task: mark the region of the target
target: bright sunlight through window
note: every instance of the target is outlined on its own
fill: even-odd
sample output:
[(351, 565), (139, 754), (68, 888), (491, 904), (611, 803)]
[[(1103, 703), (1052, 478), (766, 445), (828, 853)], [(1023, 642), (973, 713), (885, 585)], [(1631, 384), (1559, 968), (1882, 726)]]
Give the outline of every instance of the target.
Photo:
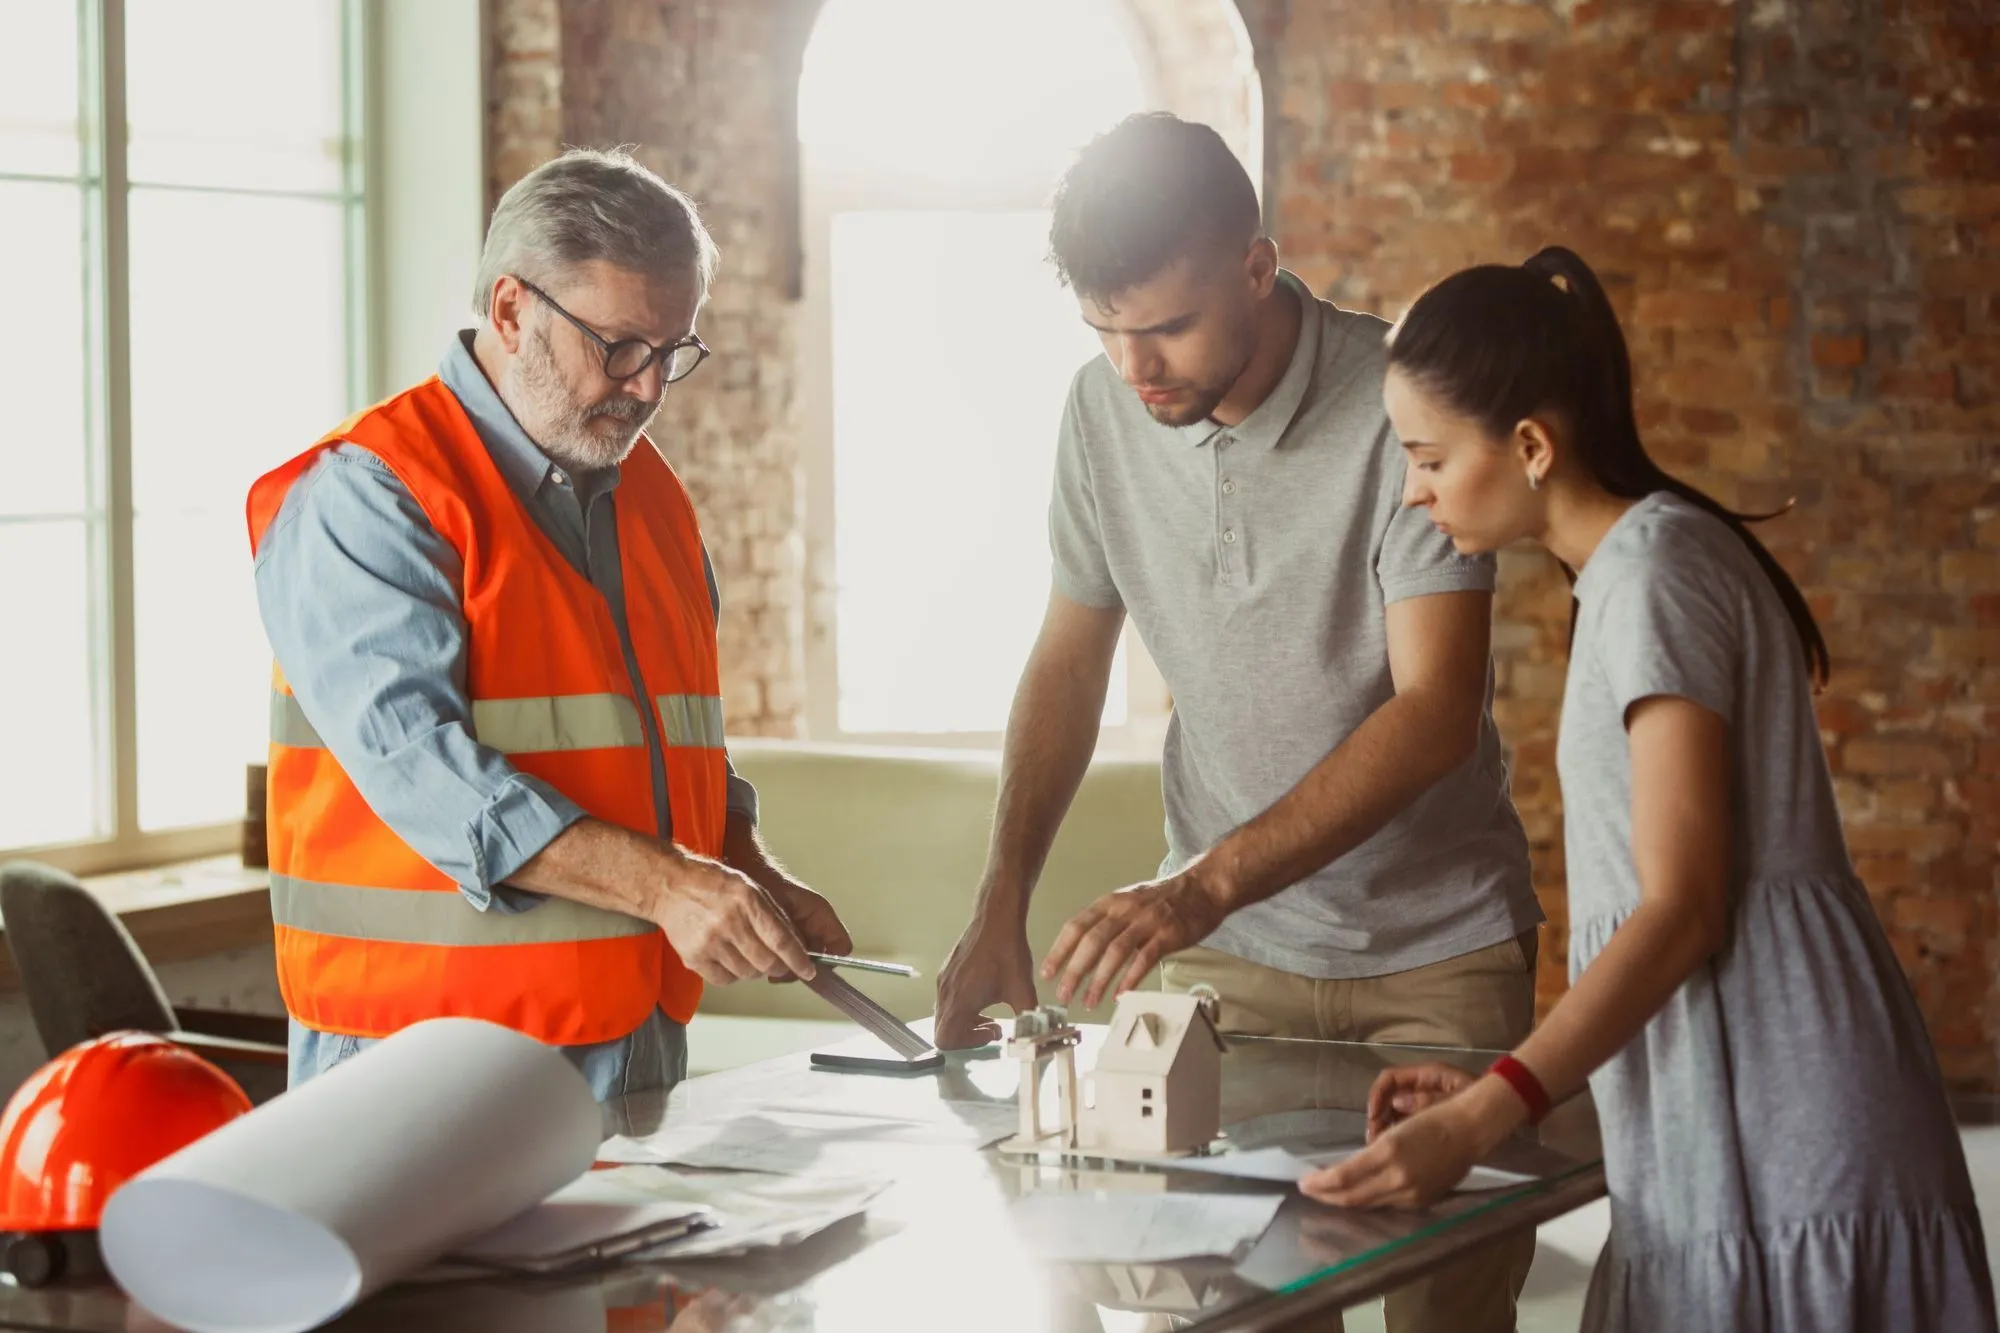
[[(18, 760), (0, 775), (0, 849), (90, 843), (138, 854), (149, 835), (241, 817), (246, 763), (262, 760), (268, 716), (269, 659), (254, 601), (241, 506), (252, 478), (308, 444), (354, 405), (358, 358), (360, 193), (356, 0), (126, 0), (120, 42), (96, 5), (34, 0), (7, 6), (0, 43), (0, 228), (13, 244), (8, 291), (19, 315), (0, 329), (0, 386), (13, 418), (0, 501), (0, 626), (23, 627), (4, 684), (17, 705), (0, 716), (0, 751)], [(107, 88), (123, 95), (123, 123), (106, 125), (97, 110)], [(129, 515), (112, 501), (114, 477), (130, 501)]]
[[(1071, 376), (1100, 349), (1046, 261), (1049, 193), (1077, 147), (1150, 102), (1136, 54), (1112, 0), (1012, 0), (1003, 6), (916, 0), (833, 0), (814, 33), (800, 87), (800, 132), (809, 197), (808, 246), (828, 275), (831, 406), (834, 653), (839, 733), (893, 735), (999, 732), (1049, 593), (1047, 514), (1057, 428)], [(1121, 652), (1104, 721), (1125, 721), (1125, 672)]]

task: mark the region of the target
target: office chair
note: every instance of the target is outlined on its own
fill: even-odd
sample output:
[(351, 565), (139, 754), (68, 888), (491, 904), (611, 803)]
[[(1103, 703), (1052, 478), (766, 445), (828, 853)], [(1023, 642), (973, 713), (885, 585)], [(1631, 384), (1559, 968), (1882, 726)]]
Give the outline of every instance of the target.
[(0, 924), (13, 957), (36, 1030), (49, 1056), (111, 1031), (135, 1030), (159, 1033), (224, 1068), (258, 1104), (285, 1090), (287, 1053), (285, 1017), (173, 1006), (148, 962), (123, 924), (73, 876), (33, 861), (0, 865)]

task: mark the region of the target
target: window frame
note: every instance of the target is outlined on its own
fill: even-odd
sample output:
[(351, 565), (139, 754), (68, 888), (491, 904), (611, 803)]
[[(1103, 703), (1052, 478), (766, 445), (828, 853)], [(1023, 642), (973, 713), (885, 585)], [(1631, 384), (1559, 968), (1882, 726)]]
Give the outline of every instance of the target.
[[(90, 678), (93, 822), (103, 835), (66, 843), (0, 847), (0, 857), (26, 856), (83, 875), (225, 853), (239, 845), (242, 817), (204, 825), (146, 830), (139, 823), (137, 669), (134, 595), (130, 312), (125, 33), (126, 0), (77, 0), (80, 162), (75, 175), (0, 171), (0, 179), (78, 187), (85, 240), (84, 286), (86, 360), (85, 509)], [(371, 31), (377, 20), (374, 0), (340, 0), (343, 161), (337, 191), (149, 185), (145, 188), (330, 201), (342, 204), (349, 410), (367, 400), (373, 376), (369, 265), (371, 102)], [(0, 524), (48, 522), (51, 515), (0, 516)]]

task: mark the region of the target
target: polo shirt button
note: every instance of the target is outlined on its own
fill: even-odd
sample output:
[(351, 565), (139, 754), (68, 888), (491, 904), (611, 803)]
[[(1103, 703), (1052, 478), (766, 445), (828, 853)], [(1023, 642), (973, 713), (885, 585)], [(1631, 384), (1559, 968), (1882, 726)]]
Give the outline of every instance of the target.
[(1225, 494), (1233, 494), (1236, 489), (1235, 483), (1229, 479), (1225, 479), (1221, 485), (1221, 491)]
[(1232, 529), (1226, 529), (1222, 535), (1225, 544), (1234, 544), (1236, 540), (1236, 535)]

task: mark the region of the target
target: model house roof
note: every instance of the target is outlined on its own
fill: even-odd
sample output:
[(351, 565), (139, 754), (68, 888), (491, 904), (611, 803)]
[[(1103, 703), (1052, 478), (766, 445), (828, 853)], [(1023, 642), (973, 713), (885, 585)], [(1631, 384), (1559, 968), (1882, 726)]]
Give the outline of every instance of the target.
[(1227, 1050), (1223, 1040), (1215, 1030), (1198, 998), (1188, 995), (1134, 990), (1119, 998), (1110, 1028), (1095, 1067), (1098, 1072), (1168, 1073), (1187, 1040), (1212, 1041), (1218, 1050)]

